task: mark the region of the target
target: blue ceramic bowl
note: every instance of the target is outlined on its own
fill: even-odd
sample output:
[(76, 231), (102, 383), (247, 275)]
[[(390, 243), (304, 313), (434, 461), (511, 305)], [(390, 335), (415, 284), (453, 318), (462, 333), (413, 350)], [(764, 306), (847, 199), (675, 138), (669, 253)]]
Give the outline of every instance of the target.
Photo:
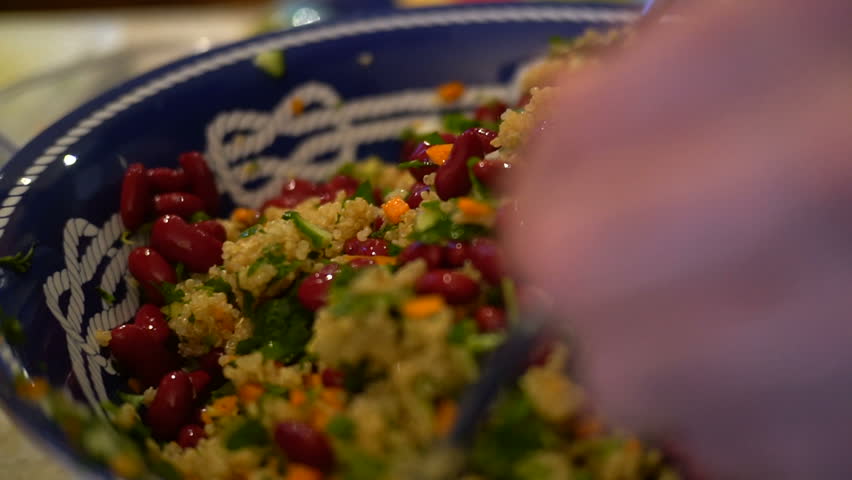
[[(127, 256), (130, 248), (119, 240), (123, 229), (117, 213), (121, 179), (128, 162), (141, 162), (148, 166), (174, 166), (179, 153), (189, 150), (204, 150), (230, 203), (253, 205), (279, 187), (280, 179), (294, 173), (319, 177), (342, 163), (373, 154), (396, 160), (399, 132), (415, 119), (433, 116), (442, 108), (435, 100), (435, 86), (457, 79), (469, 87), (458, 106), (471, 108), (480, 97), (505, 94), (518, 67), (547, 48), (549, 37), (577, 35), (590, 26), (604, 28), (633, 18), (633, 12), (615, 7), (542, 4), (503, 5), (396, 12), (309, 26), (251, 39), (179, 61), (129, 82), (84, 105), (42, 133), (15, 156), (0, 173), (0, 257), (37, 245), (31, 270), (23, 274), (0, 270), (0, 305), (6, 313), (21, 320), (27, 339), (20, 345), (0, 345), (0, 399), (16, 422), (72, 465), (81, 465), (56, 424), (15, 396), (11, 381), (16, 374), (45, 376), (54, 386), (63, 386), (95, 409), (116, 390), (119, 379), (92, 335), (130, 320), (138, 305), (138, 293), (127, 284)], [(259, 52), (285, 50), (287, 71), (282, 78), (274, 78), (252, 65)], [(294, 118), (290, 104), (297, 97), (308, 107), (304, 114)], [(101, 300), (99, 288), (116, 296), (113, 305)], [(95, 475), (108, 477), (104, 471), (88, 470)]]

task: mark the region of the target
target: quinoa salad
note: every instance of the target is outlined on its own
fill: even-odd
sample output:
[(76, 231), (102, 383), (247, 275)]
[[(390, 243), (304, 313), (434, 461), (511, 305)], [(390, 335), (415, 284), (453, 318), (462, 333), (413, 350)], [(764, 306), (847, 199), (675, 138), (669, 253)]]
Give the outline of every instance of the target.
[[(215, 180), (201, 153), (183, 153), (174, 168), (149, 168), (133, 163), (125, 172), (120, 203), (122, 219), (135, 244), (127, 264), (144, 300), (133, 320), (96, 337), (123, 378), (124, 388), (106, 409), (110, 423), (105, 425), (79, 407), (49, 395), (52, 413), (88, 456), (125, 478), (261, 480), (374, 480), (403, 478), (453, 428), (462, 392), (476, 380), (487, 356), (505, 340), (507, 328), (515, 321), (525, 286), (516, 284), (504, 269), (497, 232), (507, 227), (512, 201), (501, 194), (521, 160), (517, 153), (554, 93), (549, 84), (557, 71), (576, 69), (593, 60), (596, 49), (623, 40), (623, 32), (589, 32), (576, 40), (553, 43), (549, 56), (527, 69), (520, 81), (523, 94), (519, 100), (485, 99), (475, 112), (446, 114), (432, 127), (417, 124), (403, 134), (401, 159), (371, 159), (343, 166), (335, 175), (320, 182), (294, 177), (283, 185), (279, 195), (260, 205), (239, 207), (221, 219)], [(502, 392), (466, 453), (463, 480), (678, 480), (679, 475), (660, 451), (598, 418), (585, 401), (583, 391), (565, 369), (572, 352), (567, 344), (542, 340), (517, 384)], [(464, 84), (453, 82), (438, 87), (435, 99), (451, 107), (464, 91)], [(27, 382), (23, 392), (34, 397), (38, 384)]]

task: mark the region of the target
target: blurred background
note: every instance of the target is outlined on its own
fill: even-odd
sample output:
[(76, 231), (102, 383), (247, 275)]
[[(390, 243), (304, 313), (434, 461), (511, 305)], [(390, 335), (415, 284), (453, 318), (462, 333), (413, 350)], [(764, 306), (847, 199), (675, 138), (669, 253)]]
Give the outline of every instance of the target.
[[(0, 0), (0, 166), (20, 147), (25, 144), (43, 129), (77, 106), (109, 88), (156, 67), (189, 54), (203, 52), (216, 46), (264, 32), (291, 28), (348, 15), (393, 8), (416, 8), (440, 5), (489, 2), (480, 0), (220, 0), (215, 2), (207, 0)], [(68, 477), (68, 472), (49, 455), (26, 441), (0, 410), (0, 478), (8, 480), (38, 480)], [(628, 3), (632, 0), (611, 0), (606, 3)]]

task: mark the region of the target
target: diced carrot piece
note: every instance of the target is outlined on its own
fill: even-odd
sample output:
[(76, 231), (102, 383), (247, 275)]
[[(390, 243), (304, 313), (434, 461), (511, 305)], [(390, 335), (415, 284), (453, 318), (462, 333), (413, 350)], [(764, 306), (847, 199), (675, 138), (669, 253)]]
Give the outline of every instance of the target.
[(239, 387), (238, 393), (240, 401), (244, 404), (251, 404), (257, 401), (263, 394), (265, 390), (262, 385), (255, 383), (246, 383)]
[(403, 198), (395, 197), (385, 203), (382, 208), (387, 218), (391, 223), (396, 224), (400, 222), (402, 217), (410, 208)]
[(321, 375), (315, 373), (307, 376), (305, 382), (308, 388), (317, 388), (322, 386), (322, 382)]
[(442, 144), (429, 147), (426, 151), (426, 153), (431, 162), (439, 165), (443, 165), (449, 158), (451, 154), (453, 148), (453, 144)]
[(593, 417), (581, 419), (574, 428), (575, 435), (580, 438), (590, 438), (603, 432), (603, 426), (599, 420)]
[(464, 84), (457, 81), (453, 81), (439, 86), (438, 93), (439, 98), (445, 102), (450, 103), (457, 101), (463, 94), (465, 90)]
[(238, 397), (235, 395), (228, 395), (215, 400), (212, 406), (212, 411), (209, 413), (213, 416), (229, 416), (237, 413), (238, 407)]
[(308, 399), (306, 394), (304, 390), (298, 389), (294, 389), (290, 391), (289, 400), (291, 404), (297, 407), (304, 405)]
[(406, 317), (413, 318), (425, 318), (434, 315), (443, 309), (446, 305), (442, 296), (435, 294), (433, 295), (424, 295), (416, 297), (404, 303), (402, 307), (402, 312)]
[(440, 435), (444, 435), (448, 434), (454, 425), (457, 414), (458, 406), (454, 401), (448, 400), (444, 400), (439, 403), (435, 416), (434, 423), (435, 432)]
[(285, 480), (322, 480), (323, 474), (318, 470), (305, 465), (294, 463), (288, 463)]
[(625, 444), (625, 450), (630, 453), (639, 453), (642, 447), (641, 443), (636, 437), (630, 437)]
[(297, 97), (292, 100), (291, 105), (292, 112), (293, 116), (298, 116), (303, 113), (305, 109), (305, 105), (302, 99)]
[(320, 431), (325, 430), (327, 426), (331, 419), (331, 416), (325, 411), (317, 409), (313, 411), (310, 422), (313, 427)]
[(253, 209), (240, 207), (235, 209), (232, 213), (231, 218), (232, 221), (245, 225), (250, 226), (255, 224), (259, 218), (259, 212)]
[(204, 407), (201, 411), (201, 419), (204, 424), (209, 424), (213, 422), (213, 418), (211, 414), (210, 409)]
[(344, 406), (345, 394), (344, 390), (340, 388), (326, 388), (321, 392), (320, 397), (324, 403), (336, 409), (340, 409)]
[(129, 388), (136, 394), (141, 394), (144, 390), (143, 386), (140, 380), (136, 378), (130, 378), (127, 382)]
[(18, 383), (16, 387), (17, 393), (21, 396), (30, 400), (38, 400), (45, 396), (49, 390), (49, 386), (46, 380), (42, 378), (33, 378), (28, 380), (24, 380)]
[(458, 199), (458, 208), (465, 214), (471, 216), (485, 216), (490, 214), (493, 212), (493, 208), (488, 204), (469, 197), (462, 197)]

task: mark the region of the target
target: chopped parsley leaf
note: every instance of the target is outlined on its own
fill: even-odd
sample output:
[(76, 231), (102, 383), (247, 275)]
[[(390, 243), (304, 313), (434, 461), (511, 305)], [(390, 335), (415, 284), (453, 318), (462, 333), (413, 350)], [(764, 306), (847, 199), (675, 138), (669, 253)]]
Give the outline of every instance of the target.
[(101, 297), (108, 305), (112, 305), (115, 303), (116, 299), (114, 295), (101, 288), (98, 287), (96, 290)]
[(0, 267), (10, 269), (18, 273), (25, 273), (30, 270), (35, 247), (33, 243), (28, 250), (19, 252), (13, 255), (0, 257)]
[(0, 307), (0, 333), (8, 344), (13, 345), (19, 345), (25, 343), (25, 334), (22, 325), (18, 319), (7, 314)]
[(229, 434), (225, 444), (226, 448), (232, 451), (255, 446), (263, 446), (270, 442), (269, 435), (262, 423), (256, 419), (248, 419)]
[(267, 301), (258, 306), (251, 316), (254, 327), (253, 336), (240, 342), (236, 348), (238, 355), (244, 355), (259, 350), (265, 358), (274, 360), (286, 364), (292, 364), (298, 362), (305, 354), (306, 347), (312, 336), (312, 330), (314, 317), (311, 311), (302, 306), (297, 296), (297, 289), (292, 289), (287, 296)]

